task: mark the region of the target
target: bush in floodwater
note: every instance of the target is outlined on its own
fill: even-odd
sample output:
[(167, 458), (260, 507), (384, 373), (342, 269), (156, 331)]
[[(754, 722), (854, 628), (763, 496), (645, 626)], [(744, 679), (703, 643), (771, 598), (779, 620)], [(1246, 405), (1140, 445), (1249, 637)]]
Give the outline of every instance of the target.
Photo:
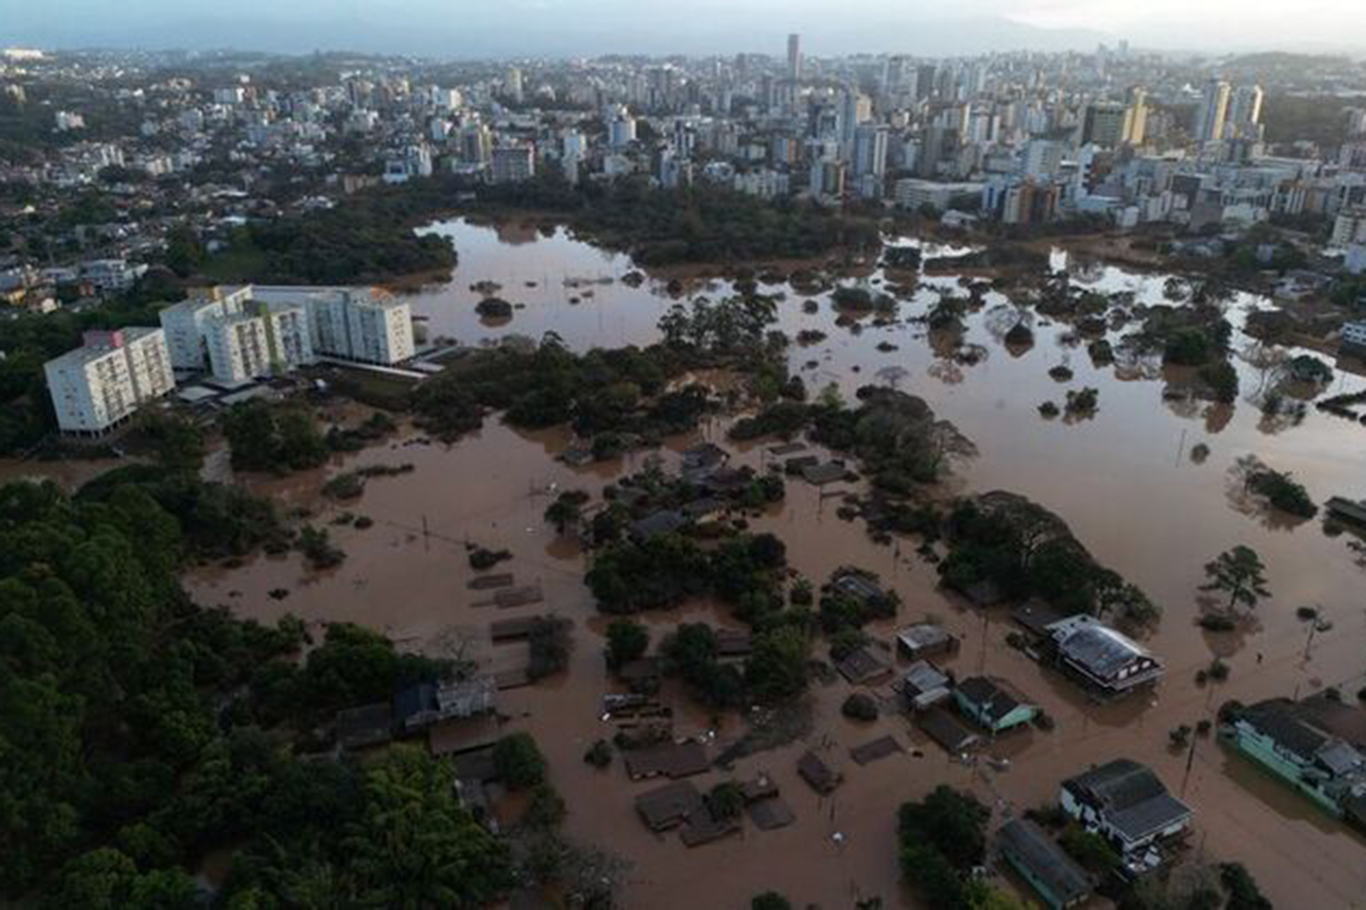
[(325, 483), (322, 488), (323, 495), (339, 500), (348, 500), (358, 498), (363, 494), (365, 487), (365, 482), (359, 475), (353, 472), (348, 472), (336, 476)]
[(618, 670), (627, 664), (644, 656), (649, 646), (649, 632), (645, 626), (632, 620), (623, 618), (612, 621), (607, 630), (606, 659), (609, 669)]
[(1305, 487), (1294, 480), (1289, 473), (1268, 469), (1250, 474), (1247, 479), (1248, 488), (1253, 492), (1266, 498), (1273, 508), (1298, 517), (1311, 518), (1317, 514), (1318, 508), (1310, 498)]
[(514, 791), (528, 790), (542, 783), (545, 779), (546, 761), (535, 740), (528, 732), (517, 732), (501, 738), (494, 746), (492, 754), (494, 769), (505, 786)]
[(706, 795), (705, 800), (709, 811), (714, 819), (725, 820), (737, 818), (744, 806), (744, 796), (741, 787), (733, 781), (722, 781), (714, 786)]
[(512, 558), (512, 554), (507, 549), (495, 551), (480, 547), (476, 547), (468, 553), (469, 564), (473, 569), (481, 571), (491, 568), (500, 562)]
[(611, 746), (606, 739), (598, 739), (585, 753), (583, 759), (585, 763), (600, 769), (606, 768), (612, 762), (612, 753)]
[(1230, 632), (1236, 630), (1236, 621), (1231, 617), (1224, 614), (1213, 613), (1202, 615), (1199, 620), (1199, 624), (1204, 630), (1215, 632)]
[(863, 693), (854, 693), (847, 697), (841, 707), (841, 712), (845, 717), (855, 720), (868, 722), (876, 719), (878, 715), (878, 710), (876, 702), (871, 696)]
[(563, 617), (545, 617), (535, 620), (528, 637), (529, 655), (527, 674), (531, 680), (540, 679), (561, 671), (567, 666), (572, 643), (570, 635), (571, 621)]
[(325, 569), (337, 566), (345, 559), (345, 552), (332, 545), (327, 531), (306, 524), (300, 531), (294, 547), (303, 555), (314, 569)]

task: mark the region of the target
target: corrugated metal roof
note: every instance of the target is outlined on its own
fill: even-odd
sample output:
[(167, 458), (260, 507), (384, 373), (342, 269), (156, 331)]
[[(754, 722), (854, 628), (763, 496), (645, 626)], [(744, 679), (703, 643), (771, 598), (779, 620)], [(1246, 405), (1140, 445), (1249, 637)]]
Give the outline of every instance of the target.
[(997, 834), (997, 847), (1011, 860), (1027, 868), (1030, 874), (1044, 884), (1056, 899), (1064, 905), (1080, 900), (1091, 892), (1091, 881), (1086, 872), (1036, 825), (1026, 820), (1015, 819), (1006, 823)]

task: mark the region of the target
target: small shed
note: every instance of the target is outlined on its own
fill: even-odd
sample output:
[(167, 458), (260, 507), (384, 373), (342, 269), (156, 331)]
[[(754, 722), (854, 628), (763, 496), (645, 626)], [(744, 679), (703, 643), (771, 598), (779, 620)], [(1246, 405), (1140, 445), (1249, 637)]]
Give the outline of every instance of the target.
[(837, 462), (829, 462), (822, 464), (809, 465), (801, 470), (801, 475), (808, 483), (818, 486), (822, 486), (843, 480), (848, 472), (844, 464)]
[(635, 806), (642, 819), (650, 829), (657, 832), (667, 830), (682, 824), (695, 814), (703, 811), (704, 805), (701, 794), (693, 784), (685, 781), (668, 784), (638, 796), (635, 801)]
[(923, 732), (947, 751), (953, 754), (961, 754), (971, 750), (979, 743), (980, 737), (950, 712), (941, 707), (935, 707), (917, 716), (917, 724)]
[(956, 637), (937, 624), (925, 622), (905, 627), (898, 632), (897, 639), (898, 653), (912, 661), (939, 654), (957, 652), (960, 642)]
[(859, 647), (837, 663), (837, 670), (849, 682), (854, 685), (872, 685), (884, 680), (892, 674), (892, 667), (865, 648)]
[(823, 795), (831, 793), (839, 786), (843, 779), (842, 774), (828, 765), (822, 758), (812, 751), (807, 751), (798, 761), (797, 768), (799, 775), (818, 793)]
[(895, 687), (911, 710), (917, 712), (926, 710), (948, 699), (951, 695), (952, 679), (929, 661), (920, 660), (910, 666)]

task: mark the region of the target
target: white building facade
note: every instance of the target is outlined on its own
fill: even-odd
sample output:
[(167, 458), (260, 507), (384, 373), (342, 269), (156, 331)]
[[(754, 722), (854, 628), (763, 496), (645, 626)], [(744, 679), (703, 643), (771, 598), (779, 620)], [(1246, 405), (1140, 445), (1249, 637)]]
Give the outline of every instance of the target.
[(93, 436), (104, 434), (131, 416), (142, 404), (166, 394), (175, 387), (169, 350), (162, 330), (153, 328), (129, 328), (117, 332), (87, 332), (82, 346), (45, 363), (44, 369), (59, 428), (65, 433)]
[(282, 374), (315, 362), (319, 356), (388, 365), (412, 358), (415, 349), (409, 305), (366, 288), (339, 288), (296, 286), (246, 286), (233, 289), (213, 289), (202, 297), (163, 309), (160, 317), (168, 338), (173, 362), (177, 369), (210, 371), (216, 380), (235, 384), (254, 378)]

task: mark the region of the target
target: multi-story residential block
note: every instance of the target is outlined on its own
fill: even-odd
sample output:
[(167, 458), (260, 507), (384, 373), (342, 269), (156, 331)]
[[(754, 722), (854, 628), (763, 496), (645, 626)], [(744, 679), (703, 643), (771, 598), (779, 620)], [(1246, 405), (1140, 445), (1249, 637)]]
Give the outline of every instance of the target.
[(393, 364), (411, 358), (415, 352), (410, 306), (373, 288), (316, 287), (300, 286), (251, 286), (252, 298), (271, 306), (294, 305), (302, 308), (306, 315), (312, 354), (373, 364)]
[(220, 381), (235, 383), (254, 378), (281, 374), (315, 362), (318, 356), (388, 365), (412, 358), (415, 350), (409, 305), (369, 288), (250, 285), (236, 288), (213, 288), (196, 298), (164, 309), (161, 314), (176, 369), (209, 370)]
[(209, 361), (205, 338), (208, 323), (213, 320), (240, 313), (244, 302), (250, 299), (250, 285), (233, 290), (212, 288), (198, 292), (186, 300), (161, 309), (159, 316), (174, 368), (182, 370), (203, 370)]
[(144, 403), (164, 395), (175, 386), (170, 356), (163, 331), (155, 328), (128, 328), (112, 332), (87, 332), (82, 346), (47, 362), (44, 369), (59, 428), (66, 433), (91, 436), (103, 434), (128, 418)]
[(516, 146), (501, 146), (493, 149), (490, 170), (490, 178), (494, 183), (515, 182), (529, 179), (535, 175), (535, 148), (528, 145), (518, 145)]

